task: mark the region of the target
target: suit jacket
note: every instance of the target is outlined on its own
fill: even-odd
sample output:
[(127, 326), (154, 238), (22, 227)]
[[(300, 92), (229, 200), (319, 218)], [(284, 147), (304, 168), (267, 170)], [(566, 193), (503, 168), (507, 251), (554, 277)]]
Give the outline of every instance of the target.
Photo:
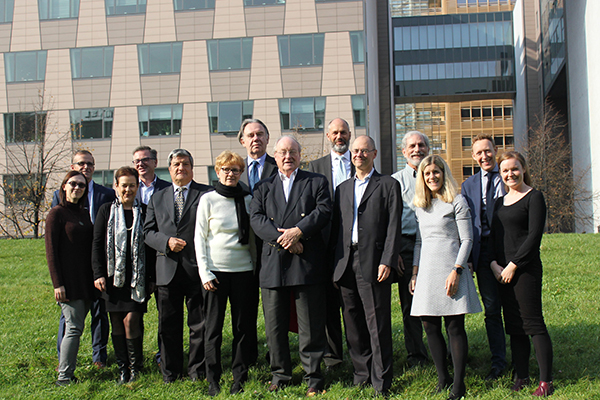
[[(469, 261), (473, 263), (473, 267), (475, 271), (477, 270), (479, 257), (481, 246), (482, 224), (481, 217), (482, 204), (481, 170), (479, 172), (473, 175), (463, 182), (461, 186), (461, 193), (466, 199), (470, 208), (472, 221), (473, 233), (473, 244), (471, 254)], [(502, 193), (505, 193), (504, 186), (502, 185)], [(495, 204), (490, 205), (493, 208)], [(491, 221), (488, 222), (491, 226)]]
[[(261, 180), (272, 176), (277, 173), (278, 169), (275, 159), (267, 154), (265, 160), (262, 173), (259, 180)], [(250, 192), (249, 185), (249, 178), (250, 168), (247, 167), (247, 163), (248, 157), (244, 159), (246, 167), (244, 173), (240, 176), (240, 181), (245, 189)]]
[[(178, 265), (181, 265), (191, 281), (200, 283), (194, 245), (194, 232), (198, 202), (202, 194), (212, 189), (211, 187), (192, 181), (185, 203), (181, 219), (177, 225), (175, 223), (174, 192), (168, 188), (154, 193), (148, 205), (144, 227), (145, 243), (157, 251), (156, 270), (156, 284), (162, 286), (169, 284), (175, 275)], [(168, 239), (174, 237), (185, 240), (187, 244), (181, 252), (172, 252), (168, 247)]]
[[(256, 186), (250, 208), (251, 225), (256, 235), (263, 240), (259, 281), (261, 287), (268, 288), (324, 283), (328, 280), (328, 271), (325, 258), (326, 244), (321, 230), (329, 223), (331, 215), (331, 201), (326, 178), (321, 175), (301, 170), (298, 170), (286, 204), (283, 186), (278, 174), (261, 181)], [(298, 227), (303, 233), (302, 243), (304, 247), (303, 254), (292, 254), (277, 244), (277, 238), (282, 234), (276, 229)]]
[[(311, 161), (308, 165), (308, 171), (318, 173), (324, 175), (328, 180), (330, 193), (334, 193), (333, 186), (332, 163), (331, 157), (331, 153), (316, 160)], [(351, 162), (351, 172), (350, 176), (353, 177), (355, 173), (355, 167)]]
[[(105, 187), (94, 182), (93, 185), (93, 214), (95, 218), (99, 210), (102, 205), (108, 202), (112, 202), (116, 198), (116, 194), (114, 189)], [(60, 201), (59, 194), (59, 190), (56, 190), (53, 195), (53, 199), (51, 205), (51, 207), (58, 205)], [(89, 202), (87, 196), (84, 200), (85, 204), (85, 207), (89, 209)]]
[[(397, 272), (397, 262), (400, 249), (402, 204), (401, 190), (398, 181), (390, 176), (384, 176), (374, 171), (358, 207), (358, 244), (361, 273), (366, 282), (377, 283), (378, 268), (380, 264), (387, 265)], [(333, 278), (335, 282), (339, 281), (349, 265), (353, 223), (354, 219), (354, 179), (349, 179), (338, 186), (335, 197), (331, 244), (335, 249)], [(388, 279), (390, 283), (393, 279), (393, 272)]]
[[(173, 185), (169, 182), (162, 179), (157, 176), (156, 178), (157, 178), (155, 183), (153, 195), (159, 191), (165, 188), (172, 186)], [(141, 203), (141, 191), (139, 187), (136, 196), (136, 197)], [(140, 188), (142, 184), (140, 182)]]

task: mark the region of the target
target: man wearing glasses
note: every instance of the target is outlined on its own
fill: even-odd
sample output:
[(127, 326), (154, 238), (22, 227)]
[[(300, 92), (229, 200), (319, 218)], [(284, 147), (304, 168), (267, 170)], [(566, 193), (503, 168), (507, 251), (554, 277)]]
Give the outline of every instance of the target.
[[(91, 222), (94, 223), (96, 215), (101, 205), (108, 202), (112, 202), (115, 198), (115, 193), (113, 189), (107, 188), (94, 182), (92, 178), (95, 170), (95, 161), (90, 151), (84, 150), (78, 150), (74, 154), (70, 168), (80, 172), (84, 175), (88, 183), (88, 196), (85, 200), (85, 205), (89, 210)], [(93, 364), (100, 368), (106, 367), (107, 353), (106, 349), (108, 341), (109, 327), (109, 322), (105, 307), (104, 300), (100, 298), (92, 302), (90, 313), (91, 315), (91, 329), (93, 356)], [(57, 339), (57, 349), (58, 357), (60, 360), (60, 348), (64, 333), (65, 323), (64, 316), (61, 314)], [(59, 204), (59, 189), (54, 192), (51, 208)]]
[(154, 173), (157, 166), (157, 151), (147, 146), (139, 146), (133, 152), (133, 158), (132, 162), (134, 167), (139, 173), (140, 185), (136, 198), (143, 204), (147, 205), (151, 197), (154, 193), (172, 185), (168, 182), (161, 179)]

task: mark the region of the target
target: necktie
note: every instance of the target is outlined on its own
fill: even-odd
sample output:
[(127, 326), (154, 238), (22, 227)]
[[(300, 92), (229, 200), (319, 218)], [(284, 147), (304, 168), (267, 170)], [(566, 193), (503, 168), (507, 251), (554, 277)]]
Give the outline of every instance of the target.
[(177, 194), (175, 200), (175, 210), (176, 214), (175, 216), (176, 218), (175, 223), (178, 224), (181, 219), (183, 211), (185, 201), (184, 192), (187, 188), (183, 187), (181, 187), (177, 189)]
[(336, 175), (336, 187), (344, 181), (346, 180), (346, 172), (345, 167), (342, 156), (335, 157), (338, 161), (338, 167)]
[(253, 190), (255, 185), (259, 180), (258, 170), (259, 168), (259, 162), (255, 160), (251, 164), (251, 169), (249, 178), (250, 188), (252, 192)]
[(495, 185), (494, 182), (494, 176), (495, 172), (494, 171), (487, 173), (488, 180), (487, 184), (486, 197), (486, 212), (488, 221), (491, 226), (494, 204)]

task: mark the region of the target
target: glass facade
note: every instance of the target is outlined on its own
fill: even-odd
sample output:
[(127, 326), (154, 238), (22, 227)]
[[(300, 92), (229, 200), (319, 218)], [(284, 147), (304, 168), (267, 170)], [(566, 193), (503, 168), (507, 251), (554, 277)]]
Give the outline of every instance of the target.
[(70, 110), (70, 123), (73, 140), (110, 138), (112, 136), (112, 132), (114, 108), (103, 108), (98, 109), (92, 109)]
[(282, 130), (321, 130), (324, 128), (325, 108), (326, 97), (312, 97), (308, 98), (279, 99), (280, 118)]
[(209, 67), (211, 71), (222, 70), (227, 70), (250, 69), (251, 65), (253, 38), (235, 38), (232, 39), (208, 40), (207, 45), (208, 49)]
[(38, 0), (39, 14), (40, 21), (41, 20), (73, 18), (77, 18), (79, 15), (79, 0)]
[(107, 47), (101, 47), (79, 48), (70, 49), (71, 63), (72, 78), (85, 78), (108, 77), (112, 77), (112, 70), (114, 49), (111, 45)]
[(40, 140), (45, 134), (46, 128), (47, 112), (25, 112), (23, 113), (8, 113), (4, 114), (4, 119), (5, 139), (6, 143), (34, 142)]
[(282, 67), (291, 66), (322, 65), (323, 61), (324, 43), (324, 34), (303, 34), (301, 35), (290, 35), (278, 37), (280, 59), (280, 64)]
[(395, 97), (423, 97), (507, 92), (513, 94), (515, 90), (514, 69), (514, 53), (512, 23), (512, 14), (509, 12), (477, 13), (472, 14), (393, 18)]
[(563, 0), (541, 0), (541, 5), (542, 13), (541, 17), (542, 37), (542, 64), (544, 88), (546, 94), (565, 62), (565, 38), (564, 9)]
[(141, 136), (158, 136), (181, 135), (181, 128), (183, 108), (183, 104), (171, 105), (143, 106), (138, 107), (138, 117)]
[(121, 15), (141, 13), (146, 13), (146, 0), (105, 0), (106, 11), (107, 15)]
[(12, 22), (13, 18), (14, 4), (14, 0), (0, 0), (0, 23), (8, 23)]
[(251, 119), (253, 114), (253, 101), (235, 101), (233, 102), (222, 102), (208, 103), (208, 114), (210, 129), (210, 133), (237, 133), (244, 119)]
[(174, 7), (175, 11), (187, 10), (210, 9), (214, 9), (215, 5), (215, 0), (174, 0)]
[(150, 74), (180, 73), (182, 53), (182, 42), (174, 42), (170, 43), (164, 43), (142, 44), (138, 45), (139, 67), (141, 75)]
[(47, 51), (44, 50), (40, 51), (35, 51), (12, 53), (4, 53), (6, 81), (9, 83), (17, 82), (38, 81), (43, 81), (45, 78)]

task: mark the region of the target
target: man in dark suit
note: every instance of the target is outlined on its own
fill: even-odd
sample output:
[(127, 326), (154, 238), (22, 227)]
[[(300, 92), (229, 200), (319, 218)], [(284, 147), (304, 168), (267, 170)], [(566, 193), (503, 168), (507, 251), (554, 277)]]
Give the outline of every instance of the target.
[(308, 387), (307, 395), (312, 396), (323, 390), (324, 380), (319, 367), (327, 347), (325, 332), (325, 311), (322, 306), (325, 301), (325, 286), (329, 275), (323, 260), (327, 249), (321, 230), (329, 223), (331, 215), (331, 203), (327, 180), (324, 176), (300, 170), (301, 146), (292, 136), (281, 136), (275, 147), (275, 158), (278, 168), (278, 174), (256, 184), (250, 208), (251, 225), (256, 235), (263, 240), (259, 279), (262, 295), (267, 343), (269, 347), (271, 369), (273, 377), (269, 390), (273, 392), (290, 383), (292, 376), (292, 368), (288, 337), (291, 297), (294, 297), (298, 318), (299, 350)]
[[(91, 222), (94, 222), (100, 206), (107, 202), (112, 202), (115, 198), (115, 194), (114, 190), (95, 183), (92, 178), (95, 170), (95, 161), (92, 153), (86, 150), (79, 150), (74, 153), (70, 168), (83, 173), (88, 183), (88, 196), (85, 200), (85, 205), (89, 210)], [(105, 307), (104, 299), (100, 298), (92, 302), (90, 311), (91, 319), (91, 331), (93, 355), (93, 364), (100, 368), (106, 367), (107, 358), (107, 347), (109, 332), (109, 322)], [(61, 312), (57, 341), (57, 350), (59, 360), (60, 358), (60, 349), (62, 341), (64, 335), (65, 323), (64, 317)], [(59, 196), (59, 190), (56, 190), (53, 195), (51, 207), (58, 205), (60, 201)]]
[(245, 159), (247, 166), (246, 171), (241, 175), (240, 182), (249, 187), (250, 191), (252, 192), (257, 182), (274, 175), (277, 173), (277, 166), (274, 158), (268, 155), (266, 152), (269, 141), (269, 133), (268, 129), (264, 123), (258, 119), (247, 119), (242, 122), (241, 128), (238, 133), (238, 140), (245, 148), (247, 152), (247, 156)]
[(184, 300), (188, 309), (189, 345), (188, 376), (193, 380), (201, 379), (205, 375), (204, 356), (204, 318), (202, 310), (202, 293), (193, 241), (197, 207), (200, 196), (211, 188), (193, 181), (193, 158), (187, 150), (178, 149), (171, 151), (168, 158), (169, 170), (173, 183), (172, 187), (159, 191), (152, 196), (148, 205), (146, 220), (144, 225), (145, 241), (148, 245), (157, 251), (156, 270), (157, 300), (159, 312), (159, 334), (161, 341), (161, 367), (164, 383), (171, 383), (182, 376), (183, 368), (183, 306)]
[(398, 182), (389, 176), (383, 176), (376, 172), (373, 166), (377, 152), (374, 141), (369, 136), (358, 136), (352, 146), (352, 161), (356, 168), (355, 177), (342, 183), (338, 188), (335, 195), (332, 240), (335, 248), (333, 281), (340, 287), (343, 301), (343, 312), (348, 346), (354, 369), (354, 385), (363, 385), (371, 383), (377, 393), (386, 396), (391, 388), (393, 356), (391, 313), (391, 287), (393, 280), (392, 268), (397, 268), (401, 229), (402, 200)]
[(471, 212), (473, 227), (473, 246), (470, 259), (472, 267), (476, 274), (480, 294), (484, 305), (486, 330), (492, 358), (491, 372), (487, 375), (486, 380), (494, 380), (500, 376), (506, 367), (506, 344), (501, 312), (501, 303), (496, 280), (490, 266), (492, 259), (489, 240), (490, 230), (495, 200), (505, 194), (504, 186), (498, 172), (498, 166), (496, 162), (497, 149), (491, 135), (485, 134), (480, 134), (473, 139), (472, 148), (472, 156), (479, 166), (480, 171), (467, 179), (462, 185), (461, 192), (467, 199)]
[[(338, 185), (354, 175), (355, 170), (351, 160), (349, 148), (351, 133), (348, 122), (340, 118), (335, 118), (329, 123), (326, 135), (332, 146), (330, 154), (310, 162), (308, 166), (309, 171), (324, 175), (328, 179), (330, 191), (333, 195)], [(328, 368), (334, 368), (342, 364), (343, 358), (343, 336), (340, 316), (341, 302), (339, 290), (332, 283), (328, 284), (326, 295), (326, 309), (327, 313), (326, 332), (329, 349), (324, 358), (325, 363)], [(326, 242), (329, 242), (329, 236), (331, 227), (329, 224), (324, 232)]]
[(159, 178), (155, 173), (158, 161), (157, 158), (157, 151), (148, 146), (139, 146), (132, 152), (133, 158), (132, 163), (139, 174), (140, 184), (136, 197), (142, 204), (148, 204), (151, 196), (156, 192), (171, 186), (171, 183)]

